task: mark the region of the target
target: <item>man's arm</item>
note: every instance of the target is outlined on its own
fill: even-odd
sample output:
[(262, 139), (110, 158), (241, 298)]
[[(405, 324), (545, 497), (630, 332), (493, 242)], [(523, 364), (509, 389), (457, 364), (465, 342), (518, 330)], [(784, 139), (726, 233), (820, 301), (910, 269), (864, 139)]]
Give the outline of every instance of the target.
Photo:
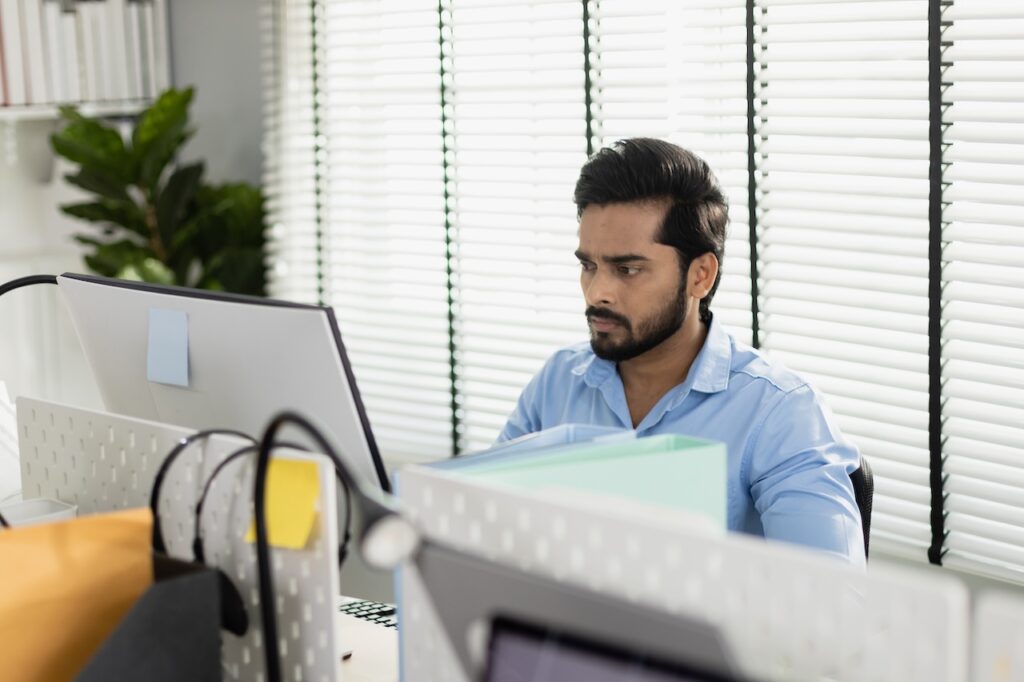
[(542, 429), (539, 416), (540, 412), (538, 403), (539, 393), (538, 385), (541, 380), (541, 372), (534, 376), (519, 396), (516, 406), (496, 440), (495, 444), (504, 442)]
[(827, 551), (842, 556), (855, 565), (864, 565), (865, 561), (861, 520), (849, 474), (859, 467), (859, 451), (844, 439), (817, 394), (806, 385), (785, 394), (764, 419), (747, 452), (750, 492), (760, 516), (766, 538), (787, 541)]

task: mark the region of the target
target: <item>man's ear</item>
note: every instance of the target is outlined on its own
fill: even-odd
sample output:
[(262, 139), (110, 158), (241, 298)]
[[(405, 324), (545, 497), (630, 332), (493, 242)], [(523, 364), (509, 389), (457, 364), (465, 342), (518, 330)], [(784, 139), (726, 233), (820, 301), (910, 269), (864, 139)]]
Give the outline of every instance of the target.
[(689, 296), (699, 299), (704, 299), (710, 292), (717, 278), (719, 267), (718, 259), (713, 253), (707, 252), (691, 261), (688, 271), (687, 290)]

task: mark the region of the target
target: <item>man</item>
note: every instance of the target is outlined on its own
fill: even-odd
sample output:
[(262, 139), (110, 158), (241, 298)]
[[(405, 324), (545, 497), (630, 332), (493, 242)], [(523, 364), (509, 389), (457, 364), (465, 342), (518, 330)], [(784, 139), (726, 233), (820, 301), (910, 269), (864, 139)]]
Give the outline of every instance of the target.
[(526, 387), (498, 440), (502, 441), (567, 422), (635, 428), (640, 436), (674, 433), (723, 441), (728, 451), (728, 528), (818, 548), (862, 566), (865, 560), (861, 522), (849, 476), (859, 465), (859, 451), (842, 437), (820, 397), (803, 379), (733, 338), (712, 315), (709, 307), (719, 282), (728, 220), (727, 203), (708, 164), (688, 151), (663, 141), (642, 138), (621, 141), (596, 153), (583, 167), (575, 189), (579, 226), (580, 277), (591, 341), (558, 351)]

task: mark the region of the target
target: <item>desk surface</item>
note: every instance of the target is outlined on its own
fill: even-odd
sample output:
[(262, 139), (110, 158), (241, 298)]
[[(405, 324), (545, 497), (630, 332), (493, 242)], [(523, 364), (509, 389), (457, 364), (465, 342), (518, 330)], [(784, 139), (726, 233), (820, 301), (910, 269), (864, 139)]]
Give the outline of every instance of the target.
[(352, 656), (341, 664), (344, 682), (397, 682), (399, 678), (399, 666), (398, 635), (397, 630), (385, 627), (345, 614), (339, 614), (338, 625), (339, 636), (344, 648), (353, 650)]

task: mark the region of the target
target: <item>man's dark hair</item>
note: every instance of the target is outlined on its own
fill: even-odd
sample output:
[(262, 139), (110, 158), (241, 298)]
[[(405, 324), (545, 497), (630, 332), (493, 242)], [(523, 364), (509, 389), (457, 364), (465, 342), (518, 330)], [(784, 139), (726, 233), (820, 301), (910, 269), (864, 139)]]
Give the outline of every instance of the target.
[(583, 166), (575, 188), (574, 197), (579, 218), (588, 206), (648, 201), (667, 201), (670, 207), (655, 241), (676, 248), (684, 278), (693, 259), (711, 251), (719, 262), (718, 276), (708, 294), (700, 303), (700, 318), (707, 324), (710, 320), (709, 306), (720, 281), (728, 221), (728, 204), (711, 169), (703, 159), (676, 145), (660, 140), (648, 138), (633, 138), (619, 141), (598, 151)]

